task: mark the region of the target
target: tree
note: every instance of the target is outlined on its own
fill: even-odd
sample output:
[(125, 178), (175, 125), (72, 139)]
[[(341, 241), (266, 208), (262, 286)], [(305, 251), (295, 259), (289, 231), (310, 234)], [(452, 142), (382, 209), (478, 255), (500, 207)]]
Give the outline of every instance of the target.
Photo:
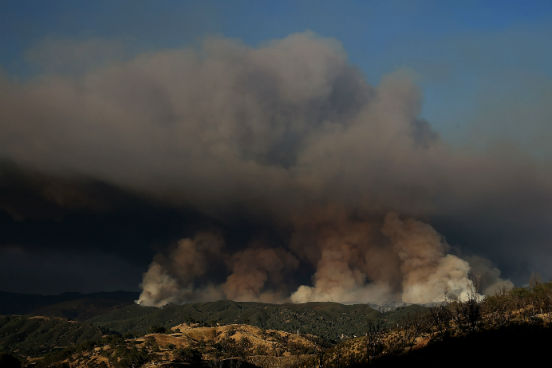
[(176, 350), (175, 355), (175, 359), (179, 361), (182, 361), (192, 363), (200, 363), (202, 360), (202, 354), (197, 350), (190, 347), (185, 347), (187, 348), (180, 348)]

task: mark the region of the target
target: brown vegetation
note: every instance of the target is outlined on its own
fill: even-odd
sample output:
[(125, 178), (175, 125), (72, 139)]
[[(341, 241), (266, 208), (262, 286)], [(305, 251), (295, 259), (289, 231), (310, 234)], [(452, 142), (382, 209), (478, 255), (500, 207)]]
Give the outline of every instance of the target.
[(249, 325), (236, 324), (213, 327), (201, 327), (194, 325), (181, 324), (174, 327), (167, 333), (151, 333), (138, 338), (120, 339), (110, 339), (105, 345), (74, 353), (67, 356), (52, 357), (27, 363), (51, 367), (98, 367), (107, 368), (169, 366), (174, 364), (222, 366), (226, 360), (252, 364), (259, 367), (294, 367), (312, 359), (321, 349), (315, 336), (294, 334), (275, 330), (265, 330)]
[(392, 326), (386, 326), (382, 324), (375, 324), (366, 332), (366, 336), (348, 340), (327, 351), (324, 355), (323, 359), (325, 367), (336, 367), (374, 364), (383, 358), (408, 354), (411, 351), (424, 348), (429, 345), (456, 338), (467, 337), (481, 332), (494, 331), (515, 326), (543, 328), (549, 328), (552, 321), (552, 283), (545, 283), (535, 282), (528, 288), (519, 288), (508, 291), (504, 290), (495, 295), (479, 301), (475, 296), (464, 302), (454, 301), (429, 308), (427, 312), (404, 318)]

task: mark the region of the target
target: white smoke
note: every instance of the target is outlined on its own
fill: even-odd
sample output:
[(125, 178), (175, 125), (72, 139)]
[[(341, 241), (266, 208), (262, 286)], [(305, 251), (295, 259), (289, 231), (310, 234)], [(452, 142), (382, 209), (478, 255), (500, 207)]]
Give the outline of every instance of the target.
[(198, 285), (197, 280), (210, 272), (210, 268), (218, 258), (222, 257), (223, 240), (218, 236), (208, 233), (200, 233), (193, 239), (181, 239), (176, 246), (167, 256), (160, 255), (153, 261), (145, 274), (141, 285), (142, 291), (137, 303), (146, 306), (160, 306), (170, 303), (182, 303), (192, 300), (197, 301), (220, 300), (223, 296), (219, 288), (211, 285)]
[[(348, 303), (386, 303), (395, 301), (418, 304), (440, 302), (451, 299), (462, 300), (481, 297), (470, 277), (470, 264), (454, 255), (446, 253), (448, 247), (444, 240), (431, 226), (412, 219), (401, 220), (397, 214), (391, 212), (385, 218), (381, 231), (387, 238), (388, 247), (378, 248), (361, 232), (356, 232), (356, 239), (351, 239), (354, 227), (349, 226), (347, 236), (340, 239), (325, 238), (321, 244), (322, 249), (316, 272), (313, 277), (315, 286), (300, 286), (290, 299), (295, 302), (320, 301), (338, 301)], [(484, 265), (479, 262), (478, 268), (494, 274), (493, 285), (512, 285), (509, 281), (502, 280), (488, 264)], [(370, 273), (374, 274), (374, 268), (385, 269), (380, 278), (369, 277)], [(383, 265), (373, 259), (382, 259), (382, 254), (392, 249), (392, 254), (383, 256), (388, 259)], [(399, 286), (393, 287), (393, 280), (388, 277), (399, 274)], [(372, 256), (372, 262), (362, 257), (368, 254)], [(395, 270), (388, 270), (391, 265), (395, 266)], [(489, 292), (490, 285), (484, 290)], [(394, 255), (395, 261), (389, 261)]]

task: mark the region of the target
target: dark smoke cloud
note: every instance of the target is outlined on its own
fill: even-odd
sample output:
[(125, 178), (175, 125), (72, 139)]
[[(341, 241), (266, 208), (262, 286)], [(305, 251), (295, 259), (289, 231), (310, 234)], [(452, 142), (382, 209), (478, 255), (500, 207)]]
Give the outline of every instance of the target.
[[(517, 242), (495, 236), (519, 229), (533, 229), (519, 238), (526, 241), (527, 261), (542, 247), (550, 221), (550, 169), (510, 146), (498, 146), (486, 153), (454, 150), (441, 140), (429, 123), (420, 118), (421, 94), (405, 71), (385, 76), (377, 86), (368, 85), (361, 72), (349, 63), (339, 42), (307, 33), (294, 34), (253, 49), (237, 41), (220, 38), (207, 39), (200, 48), (161, 51), (71, 74), (45, 74), (24, 82), (0, 79), (0, 157), (54, 177), (84, 176), (176, 209), (188, 208), (211, 220), (202, 228), (182, 230), (181, 239), (155, 256), (143, 279), (140, 303), (148, 305), (225, 298), (240, 300), (287, 301), (331, 300), (345, 302), (428, 302), (442, 300), (447, 294), (462, 298), (474, 288), (470, 274), (481, 273), (480, 293), (511, 285), (487, 259), (456, 256), (448, 242), (515, 268), (505, 255), (524, 253)], [(94, 204), (62, 187), (45, 194), (50, 202), (94, 208)], [(436, 223), (447, 237), (446, 241), (429, 223)], [(235, 220), (254, 225), (236, 228)], [(469, 230), (449, 237), (460, 226)], [(486, 239), (486, 226), (496, 234)]]

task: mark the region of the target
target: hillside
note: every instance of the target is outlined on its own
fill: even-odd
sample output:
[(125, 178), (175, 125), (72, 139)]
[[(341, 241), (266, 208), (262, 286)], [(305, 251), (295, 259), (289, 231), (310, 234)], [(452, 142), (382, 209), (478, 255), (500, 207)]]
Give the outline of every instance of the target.
[(60, 349), (70, 346), (84, 344), (100, 340), (103, 334), (100, 328), (84, 323), (77, 323), (58, 318), (39, 316), (0, 316), (0, 352), (10, 352), (27, 356), (39, 356), (52, 352), (53, 350)]
[(447, 304), (430, 308), (428, 312), (403, 319), (393, 326), (374, 323), (368, 330), (367, 336), (345, 340), (326, 350), (321, 359), (325, 367), (360, 367), (364, 366), (387, 367), (405, 366), (413, 364), (434, 367), (448, 366), (455, 367), (525, 366), (547, 359), (548, 343), (552, 337), (552, 283), (539, 283), (530, 288), (520, 288), (488, 297), (481, 301), (474, 299), (463, 302), (454, 301)]
[(312, 335), (300, 335), (274, 330), (267, 330), (248, 325), (238, 324), (210, 327), (182, 324), (174, 326), (168, 331), (148, 334), (134, 338), (123, 338), (115, 334), (102, 335), (100, 331), (88, 325), (64, 321), (54, 317), (5, 317), (0, 323), (0, 351), (8, 351), (23, 360), (25, 365), (41, 367), (54, 367), (68, 365), (72, 367), (107, 367), (152, 366), (182, 364), (198, 364), (202, 362), (211, 365), (226, 364), (231, 360), (233, 365), (247, 364), (262, 367), (293, 367), (314, 359), (326, 347), (321, 339)]
[(424, 347), (410, 351), (402, 355), (393, 355), (375, 361), (369, 366), (385, 368), (408, 366), (441, 367), (446, 366), (451, 368), (478, 367), (524, 367), (539, 366), (550, 359), (549, 352), (549, 345), (552, 340), (552, 328), (546, 326), (524, 325), (512, 325), (492, 330), (487, 330), (472, 332), (465, 336), (454, 337), (434, 342)]
[(58, 317), (23, 315), (0, 316), (0, 353), (8, 353), (24, 361), (26, 366), (47, 367), (54, 366), (115, 368), (122, 367), (184, 366), (197, 365), (215, 367), (311, 367), (321, 363), (324, 367), (397, 366), (425, 362), (427, 366), (482, 366), (506, 365), (516, 359), (522, 362), (541, 356), (546, 350), (543, 344), (552, 338), (552, 283), (511, 290), (479, 301), (475, 298), (464, 302), (453, 301), (447, 304), (430, 307), (409, 306), (383, 313), (365, 305), (344, 305), (333, 303), (283, 304), (240, 303), (228, 301), (182, 305), (169, 305), (163, 308), (146, 308), (131, 304), (113, 307), (106, 312), (82, 321), (73, 321)]
[(130, 333), (137, 335), (147, 332), (152, 326), (156, 326), (168, 328), (173, 325), (183, 323), (199, 323), (205, 326), (211, 326), (236, 323), (253, 325), (261, 328), (313, 334), (332, 340), (337, 340), (343, 335), (350, 336), (363, 334), (369, 322), (380, 318), (391, 317), (397, 312), (381, 313), (367, 305), (345, 305), (333, 303), (282, 304), (242, 303), (228, 301), (180, 305), (168, 305), (163, 308), (143, 307), (136, 305), (123, 307), (90, 319), (89, 322), (123, 334)]

